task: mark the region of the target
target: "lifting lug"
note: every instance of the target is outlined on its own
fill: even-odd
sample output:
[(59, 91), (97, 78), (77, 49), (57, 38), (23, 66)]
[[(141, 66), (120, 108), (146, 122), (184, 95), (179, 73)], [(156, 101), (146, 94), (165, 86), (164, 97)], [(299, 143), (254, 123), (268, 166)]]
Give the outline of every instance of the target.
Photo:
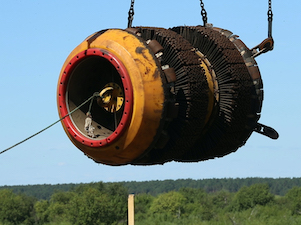
[(264, 40), (258, 45), (251, 49), (252, 54), (253, 53), (252, 57), (254, 58), (262, 54), (263, 53), (265, 53), (269, 51), (273, 50), (274, 45), (274, 41), (272, 37), (269, 37)]
[(277, 131), (274, 129), (265, 125), (258, 123), (257, 123), (255, 128), (254, 129), (255, 132), (259, 133), (268, 137), (272, 139), (278, 139), (279, 135)]

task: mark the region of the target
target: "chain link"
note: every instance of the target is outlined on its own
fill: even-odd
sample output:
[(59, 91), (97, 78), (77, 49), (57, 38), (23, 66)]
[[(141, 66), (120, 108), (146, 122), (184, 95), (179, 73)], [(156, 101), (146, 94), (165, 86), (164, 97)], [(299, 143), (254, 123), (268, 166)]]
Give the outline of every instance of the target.
[(204, 4), (202, 0), (200, 0), (201, 12), (202, 17), (203, 21), (205, 27), (207, 23), (207, 18), (208, 20), (207, 16), (207, 13), (205, 9)]
[(270, 37), (271, 39), (272, 35), (272, 23), (273, 19), (272, 4), (272, 0), (269, 0), (269, 7), (267, 15), (268, 15), (268, 37)]
[(128, 28), (131, 28), (132, 27), (132, 23), (134, 14), (134, 0), (131, 0), (131, 4), (128, 14)]

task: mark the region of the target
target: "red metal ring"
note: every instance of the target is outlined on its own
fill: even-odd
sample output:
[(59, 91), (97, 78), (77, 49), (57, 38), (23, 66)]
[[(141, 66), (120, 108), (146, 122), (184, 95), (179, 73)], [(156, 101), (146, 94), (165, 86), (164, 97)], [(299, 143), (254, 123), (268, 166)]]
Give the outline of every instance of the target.
[(121, 120), (116, 129), (111, 135), (104, 139), (100, 140), (95, 140), (85, 137), (75, 126), (71, 120), (69, 116), (68, 116), (62, 120), (65, 127), (68, 131), (72, 137), (82, 144), (91, 147), (103, 147), (110, 144), (119, 139), (125, 130), (126, 130), (131, 118), (132, 113), (133, 97), (133, 90), (128, 72), (123, 64), (116, 56), (109, 52), (103, 49), (97, 48), (92, 48), (81, 52), (74, 56), (66, 66), (62, 75), (59, 81), (58, 95), (59, 107), (59, 111), (62, 118), (70, 112), (67, 107), (66, 100), (66, 92), (69, 80), (73, 70), (76, 66), (80, 62), (84, 59), (90, 56), (98, 56), (106, 59), (115, 67), (119, 74), (123, 83), (125, 100), (124, 103), (125, 104), (123, 114)]

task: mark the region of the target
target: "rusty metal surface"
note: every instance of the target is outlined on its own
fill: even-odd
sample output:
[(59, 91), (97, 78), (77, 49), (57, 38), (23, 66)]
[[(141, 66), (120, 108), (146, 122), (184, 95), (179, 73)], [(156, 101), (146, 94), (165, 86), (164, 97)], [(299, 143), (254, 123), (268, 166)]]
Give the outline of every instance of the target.
[(183, 36), (208, 58), (216, 73), (219, 89), (220, 97), (216, 115), (210, 126), (199, 140), (194, 146), (195, 148), (188, 152), (180, 161), (192, 161), (203, 160), (216, 157), (220, 157), (237, 150), (237, 148), (243, 145), (252, 133), (258, 119), (257, 113), (258, 109), (258, 100), (255, 87), (244, 59), (236, 47), (229, 39), (232, 34), (221, 29), (215, 29), (199, 26), (195, 27), (177, 27), (172, 29)]
[(151, 40), (147, 41), (148, 46), (150, 47), (154, 54), (156, 54), (162, 51), (164, 50), (162, 49), (164, 49), (158, 41), (154, 40)]
[[(207, 112), (208, 98), (208, 84), (204, 72), (200, 66), (200, 58), (196, 53), (193, 46), (189, 42), (179, 35), (172, 31), (161, 28), (140, 27), (138, 32), (144, 40), (157, 40), (164, 49), (163, 54), (160, 58), (163, 69), (167, 64), (169, 69), (165, 70), (168, 83), (170, 90), (173, 95), (170, 101), (175, 103), (176, 107), (172, 102), (171, 106), (175, 107), (177, 111), (176, 118), (173, 118), (165, 131), (168, 135), (168, 139), (165, 146), (161, 144), (156, 148), (149, 150), (148, 154), (135, 162), (135, 164), (148, 163), (163, 163), (169, 161), (175, 160), (185, 154), (188, 149), (190, 149), (202, 133)], [(167, 137), (165, 133), (162, 137)], [(166, 138), (161, 139), (166, 140)]]

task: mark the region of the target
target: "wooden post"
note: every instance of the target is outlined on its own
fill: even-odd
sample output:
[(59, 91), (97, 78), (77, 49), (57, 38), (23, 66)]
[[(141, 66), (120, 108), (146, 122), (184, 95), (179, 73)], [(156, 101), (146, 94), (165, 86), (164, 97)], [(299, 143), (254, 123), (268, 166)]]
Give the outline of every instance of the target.
[(129, 194), (128, 199), (128, 225), (134, 225), (134, 194)]

